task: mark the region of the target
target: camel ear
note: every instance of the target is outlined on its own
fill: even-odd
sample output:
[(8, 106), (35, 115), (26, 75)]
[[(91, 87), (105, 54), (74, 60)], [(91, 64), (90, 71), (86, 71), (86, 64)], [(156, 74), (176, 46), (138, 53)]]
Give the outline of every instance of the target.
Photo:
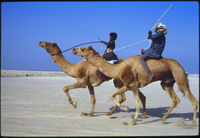
[(53, 47), (57, 47), (57, 43), (52, 43), (53, 45)]
[(92, 47), (93, 46), (89, 46), (89, 50), (92, 51), (93, 56), (94, 55), (98, 55), (99, 53), (95, 51)]
[(99, 53), (94, 50), (92, 46), (88, 46), (89, 51), (94, 55), (98, 55)]
[(90, 47), (89, 45), (89, 50), (94, 50), (91, 45)]

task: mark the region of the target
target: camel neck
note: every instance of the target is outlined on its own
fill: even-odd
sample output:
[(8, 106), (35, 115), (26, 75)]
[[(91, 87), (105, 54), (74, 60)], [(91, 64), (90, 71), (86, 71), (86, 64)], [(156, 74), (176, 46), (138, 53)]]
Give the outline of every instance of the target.
[(88, 60), (91, 64), (95, 66), (103, 73), (108, 77), (113, 78), (117, 78), (119, 73), (120, 69), (118, 64), (111, 64), (106, 61), (101, 57), (96, 55), (93, 55), (89, 57)]
[(54, 56), (51, 56), (53, 61), (54, 62), (58, 64), (61, 69), (62, 69), (64, 73), (72, 77), (75, 77), (75, 72), (74, 74), (75, 66), (75, 65), (68, 62), (63, 55), (58, 55)]

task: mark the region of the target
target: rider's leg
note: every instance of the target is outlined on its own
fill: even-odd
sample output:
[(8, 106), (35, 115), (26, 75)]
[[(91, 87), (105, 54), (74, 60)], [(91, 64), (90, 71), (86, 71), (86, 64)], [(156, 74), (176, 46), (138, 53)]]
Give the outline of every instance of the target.
[(152, 80), (153, 76), (153, 75), (150, 70), (146, 63), (147, 60), (151, 58), (145, 55), (143, 55), (139, 60), (143, 67), (147, 72), (149, 77), (148, 82), (148, 83)]

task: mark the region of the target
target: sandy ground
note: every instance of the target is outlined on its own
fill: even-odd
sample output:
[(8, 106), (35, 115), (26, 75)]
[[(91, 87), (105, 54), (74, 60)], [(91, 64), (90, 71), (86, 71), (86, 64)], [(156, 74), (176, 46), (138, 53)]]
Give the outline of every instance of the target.
[[(177, 107), (171, 112), (166, 121), (162, 122), (160, 119), (165, 114), (172, 104), (172, 100), (168, 95), (160, 86), (160, 82), (156, 82), (149, 85), (141, 90), (147, 99), (146, 106), (147, 104), (147, 118), (143, 119), (139, 118), (136, 126), (125, 126), (120, 123), (125, 122), (130, 122), (135, 112), (135, 104), (133, 95), (131, 91), (126, 92), (127, 100), (121, 105), (127, 105), (130, 109), (130, 113), (122, 111), (118, 108), (110, 117), (105, 114), (115, 105), (108, 97), (109, 94), (115, 91), (112, 81), (104, 82), (100, 87), (95, 87), (96, 101), (94, 117), (82, 117), (80, 113), (84, 112), (89, 113), (91, 108), (89, 92), (87, 88), (83, 89), (75, 89), (70, 91), (69, 93), (74, 101), (78, 103), (76, 110), (72, 107), (62, 89), (64, 86), (72, 84), (76, 82), (76, 79), (67, 76), (60, 72), (21, 71), (1, 70), (1, 136), (152, 136), (185, 135), (199, 135), (199, 107), (198, 109), (196, 127), (186, 127), (180, 123), (184, 120), (185, 124), (189, 124), (192, 122), (193, 112), (192, 106), (189, 100), (182, 95), (175, 84), (174, 88), (177, 95), (181, 101)], [(194, 75), (188, 77), (190, 82), (190, 88), (195, 97), (199, 100), (199, 77)], [(141, 109), (140, 117), (144, 111)]]

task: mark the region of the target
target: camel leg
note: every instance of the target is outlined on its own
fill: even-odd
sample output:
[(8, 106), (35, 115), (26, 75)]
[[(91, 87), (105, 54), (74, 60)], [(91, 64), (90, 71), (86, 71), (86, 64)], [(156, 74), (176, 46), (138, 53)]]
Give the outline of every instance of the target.
[[(125, 85), (123, 83), (120, 79), (114, 79), (113, 81), (114, 85), (116, 88), (118, 90)], [(119, 99), (118, 103), (120, 103), (120, 104), (126, 100), (126, 98), (125, 93), (123, 93), (119, 95)], [(118, 107), (116, 104), (115, 107), (112, 109), (111, 110), (107, 115), (111, 115), (116, 109)]]
[(173, 102), (170, 108), (166, 114), (160, 119), (163, 121), (165, 121), (170, 112), (177, 106), (180, 101), (178, 97), (175, 93), (173, 89), (174, 82), (168, 83), (161, 82), (161, 84), (162, 88), (166, 91), (171, 98)]
[(113, 93), (109, 95), (109, 97), (121, 110), (128, 111), (129, 113), (129, 111), (128, 107), (126, 107), (120, 106), (122, 105), (118, 102), (117, 101), (115, 98), (116, 96), (125, 92), (129, 90), (129, 88), (125, 86), (123, 86), (123, 87), (118, 90), (118, 91)]
[(192, 104), (194, 111), (192, 124), (190, 125), (194, 126), (196, 123), (196, 118), (197, 112), (198, 102), (191, 92), (189, 88), (188, 79), (187, 80), (187, 75), (181, 65), (177, 62), (173, 62), (173, 64), (172, 69), (171, 67), (173, 77), (175, 80), (177, 84), (180, 91), (184, 94), (185, 94)]
[(196, 118), (198, 105), (198, 102), (191, 92), (189, 88), (185, 88), (187, 89), (184, 89), (184, 92), (188, 99), (189, 99), (193, 106), (194, 111), (193, 118), (193, 122), (192, 120), (191, 126), (195, 126), (196, 122)]
[(142, 116), (143, 119), (146, 118), (146, 98), (140, 90), (138, 88), (139, 96), (139, 97), (142, 103), (143, 107), (143, 118)]
[[(125, 93), (123, 93), (119, 95), (119, 101), (118, 101), (120, 104), (126, 100), (126, 98)], [(112, 114), (116, 109), (118, 106), (116, 104), (115, 107), (114, 106), (111, 110), (107, 115), (112, 115)]]
[(64, 91), (68, 99), (70, 104), (72, 104), (75, 109), (77, 106), (77, 102), (72, 100), (68, 92), (70, 89), (80, 88), (84, 88), (87, 86), (79, 82), (78, 82), (76, 83), (75, 84), (63, 87), (63, 91)]
[(122, 124), (127, 125), (136, 125), (136, 121), (138, 118), (140, 111), (141, 107), (141, 103), (140, 102), (138, 90), (140, 89), (136, 88), (134, 89), (132, 89), (134, 96), (135, 100), (136, 110), (135, 115), (133, 121), (132, 121), (128, 123), (125, 122)]
[[(139, 93), (139, 97), (142, 103), (143, 107), (143, 117), (141, 118), (146, 118), (146, 98), (140, 90), (138, 88)], [(120, 104), (124, 102), (126, 100), (125, 93), (123, 93), (119, 95), (119, 101), (118, 101)], [(116, 109), (118, 107), (116, 104), (115, 107), (106, 115), (112, 115), (112, 114)]]
[(82, 115), (87, 116), (93, 116), (94, 112), (94, 108), (96, 100), (94, 92), (94, 90), (93, 86), (89, 85), (88, 84), (89, 93), (90, 91), (90, 95), (91, 101), (90, 99), (91, 103), (91, 111), (88, 115), (87, 113), (82, 114)]

